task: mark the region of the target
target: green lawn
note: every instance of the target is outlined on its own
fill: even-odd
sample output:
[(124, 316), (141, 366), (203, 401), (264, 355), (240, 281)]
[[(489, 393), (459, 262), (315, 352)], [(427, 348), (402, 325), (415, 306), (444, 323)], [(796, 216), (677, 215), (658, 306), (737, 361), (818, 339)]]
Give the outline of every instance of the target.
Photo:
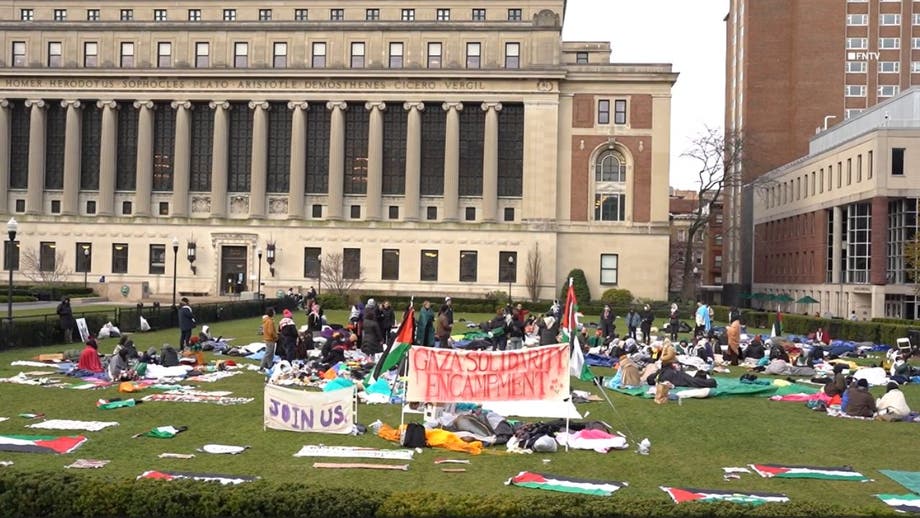
[[(580, 410), (637, 440), (647, 437), (652, 441), (651, 456), (640, 456), (631, 449), (603, 454), (581, 451), (566, 453), (522, 455), (506, 454), (504, 447), (495, 447), (476, 457), (439, 450), (426, 450), (412, 461), (409, 472), (345, 471), (329, 472), (310, 468), (315, 459), (292, 457), (305, 444), (353, 445), (389, 448), (393, 445), (373, 435), (353, 437), (262, 430), (262, 376), (252, 371), (217, 382), (199, 384), (201, 390), (231, 390), (234, 396), (253, 397), (256, 401), (242, 406), (177, 403), (145, 403), (133, 408), (103, 411), (94, 406), (98, 398), (128, 397), (113, 388), (83, 391), (0, 384), (0, 417), (11, 418), (0, 424), (0, 434), (30, 434), (64, 435), (69, 432), (41, 432), (23, 428), (32, 421), (17, 416), (20, 412), (44, 413), (48, 418), (117, 421), (121, 425), (98, 432), (84, 432), (91, 439), (75, 453), (61, 456), (0, 452), (0, 460), (13, 460), (15, 465), (1, 469), (17, 472), (58, 471), (77, 458), (108, 459), (113, 461), (103, 469), (78, 472), (81, 477), (130, 479), (149, 469), (253, 475), (276, 481), (302, 481), (312, 485), (346, 488), (356, 485), (373, 489), (422, 489), (479, 494), (509, 494), (529, 491), (504, 485), (504, 481), (523, 469), (586, 478), (628, 481), (630, 485), (619, 494), (664, 501), (669, 497), (658, 488), (662, 485), (704, 488), (783, 492), (794, 499), (873, 508), (883, 513), (887, 508), (872, 495), (879, 493), (907, 493), (904, 489), (878, 473), (877, 469), (917, 470), (909, 444), (920, 428), (910, 424), (837, 419), (807, 409), (801, 404), (772, 402), (761, 397), (697, 400), (659, 406), (651, 401), (608, 392), (614, 407), (602, 401), (579, 406)], [(722, 479), (722, 466), (741, 466), (750, 463), (778, 463), (823, 466), (850, 465), (876, 481), (869, 483), (763, 479), (753, 474), (729, 483)], [(236, 345), (257, 341), (258, 318), (211, 324), (213, 334), (235, 337)], [(158, 459), (161, 452), (188, 453), (207, 443), (252, 446), (238, 457), (200, 453), (192, 460)], [(48, 352), (60, 352), (64, 346), (0, 351), (0, 378), (39, 368), (10, 366), (10, 362)], [(360, 405), (358, 419), (364, 425), (378, 419), (395, 426), (399, 423), (399, 407), (388, 405)], [(134, 335), (139, 350), (177, 341), (178, 330)], [(190, 429), (173, 439), (131, 438), (135, 434), (162, 425), (186, 425)], [(434, 458), (471, 458), (466, 474), (442, 473)], [(920, 409), (920, 388), (908, 385), (905, 390), (912, 408)], [(482, 321), (488, 316), (457, 314), (457, 320)], [(573, 388), (598, 391), (589, 384), (572, 379)], [(329, 311), (330, 320), (342, 322), (346, 312)], [(116, 340), (108, 339), (99, 348), (110, 353)], [(733, 367), (731, 376), (738, 377), (744, 371)], [(610, 370), (598, 370), (597, 374), (611, 374)]]

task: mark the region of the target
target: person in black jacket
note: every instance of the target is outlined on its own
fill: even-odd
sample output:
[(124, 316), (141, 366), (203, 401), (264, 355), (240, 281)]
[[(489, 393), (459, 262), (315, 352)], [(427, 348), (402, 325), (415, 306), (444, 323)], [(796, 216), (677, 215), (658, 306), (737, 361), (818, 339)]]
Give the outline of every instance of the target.
[(293, 320), (293, 313), (286, 308), (283, 312), (283, 317), (279, 324), (279, 338), (283, 354), (283, 359), (289, 362), (293, 361), (295, 357), (298, 335), (298, 331), (295, 323)]
[[(547, 316), (537, 321), (537, 326), (539, 330), (540, 345), (550, 345), (558, 343), (559, 341), (557, 337), (559, 333), (559, 324), (553, 316), (547, 314)], [(586, 343), (585, 339), (582, 343)]]
[(192, 331), (196, 325), (196, 321), (193, 314), (192, 308), (190, 307), (188, 298), (185, 297), (181, 298), (181, 305), (178, 311), (178, 320), (180, 331), (180, 336), (179, 345), (180, 351), (189, 346), (189, 341), (191, 337)]
[(378, 322), (380, 326), (382, 334), (387, 344), (391, 344), (391, 331), (395, 324), (395, 314), (388, 300), (384, 300), (379, 308), (378, 317)]
[(608, 304), (605, 304), (599, 320), (599, 326), (606, 341), (609, 342), (614, 337), (615, 329), (615, 316), (611, 308)]
[(654, 314), (651, 310), (649, 305), (645, 305), (643, 310), (641, 313), (641, 328), (643, 336), (643, 340), (646, 345), (650, 344), (650, 336), (652, 324), (654, 320)]
[(72, 310), (69, 297), (64, 296), (57, 308), (56, 312), (60, 319), (60, 325), (64, 335), (64, 341), (68, 344), (72, 342), (72, 332), (75, 325), (75, 320), (73, 316)]
[(376, 308), (370, 306), (365, 308), (361, 339), (361, 350), (368, 356), (383, 352), (384, 339), (381, 327), (377, 319)]

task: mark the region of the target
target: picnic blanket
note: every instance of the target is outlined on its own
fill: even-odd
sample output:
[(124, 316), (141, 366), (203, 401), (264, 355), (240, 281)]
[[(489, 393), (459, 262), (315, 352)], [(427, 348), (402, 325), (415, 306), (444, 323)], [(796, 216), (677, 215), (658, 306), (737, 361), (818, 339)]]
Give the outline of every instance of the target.
[(54, 436), (32, 435), (0, 435), (0, 451), (31, 453), (53, 453), (62, 454), (71, 453), (84, 444), (87, 439), (85, 436)]
[(661, 486), (660, 488), (667, 493), (676, 504), (694, 501), (710, 502), (721, 501), (755, 505), (759, 505), (770, 502), (789, 502), (788, 498), (785, 494), (773, 493), (738, 491), (706, 489), (680, 488)]
[(202, 382), (213, 382), (230, 377), (237, 375), (242, 373), (244, 371), (238, 370), (232, 371), (217, 371), (205, 374), (194, 376), (188, 378), (189, 381)]
[(525, 471), (523, 471), (507, 480), (505, 485), (513, 485), (527, 488), (599, 496), (610, 496), (623, 487), (629, 486), (627, 482), (592, 480)]
[(920, 495), (920, 472), (901, 471), (891, 470), (879, 470), (879, 472), (885, 475), (901, 485), (915, 494)]
[(758, 474), (765, 478), (815, 479), (832, 480), (842, 480), (866, 482), (871, 480), (849, 466), (837, 467), (824, 467), (804, 466), (761, 464), (751, 464), (750, 467), (755, 470)]
[(902, 495), (888, 494), (878, 494), (877, 497), (892, 508), (899, 512), (920, 513), (920, 496), (913, 494)]
[(56, 419), (52, 419), (26, 426), (27, 428), (40, 429), (69, 430), (74, 430), (97, 431), (113, 426), (118, 426), (119, 422), (85, 421)]
[[(779, 384), (774, 382), (770, 384), (744, 383), (738, 379), (718, 376), (713, 378), (717, 380), (717, 387), (709, 389), (709, 397), (750, 396), (769, 397), (775, 395), (779, 395), (803, 393), (808, 394), (817, 392), (821, 388), (810, 385), (786, 382)], [(618, 393), (650, 399), (654, 397), (654, 387), (643, 387), (630, 388), (607, 388)], [(679, 396), (680, 392), (695, 389), (691, 387), (676, 387), (671, 390), (671, 393)]]
[(254, 481), (260, 477), (250, 476), (226, 475), (222, 474), (179, 472), (150, 470), (152, 471), (146, 471), (136, 478), (141, 479), (172, 480), (189, 479), (198, 481), (219, 482), (224, 485), (234, 485)]

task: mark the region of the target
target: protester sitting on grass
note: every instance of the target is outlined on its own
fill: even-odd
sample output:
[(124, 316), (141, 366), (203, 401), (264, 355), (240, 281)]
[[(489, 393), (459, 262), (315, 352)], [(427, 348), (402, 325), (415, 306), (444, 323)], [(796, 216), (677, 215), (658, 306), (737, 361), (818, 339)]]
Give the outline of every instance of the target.
[(835, 396), (842, 395), (846, 388), (846, 377), (843, 373), (843, 371), (846, 367), (842, 364), (836, 364), (833, 369), (834, 375), (832, 380), (824, 385), (823, 390), (824, 394), (831, 398)]
[(877, 419), (885, 421), (895, 421), (900, 420), (910, 415), (911, 411), (906, 401), (904, 394), (900, 389), (900, 385), (897, 382), (891, 381), (887, 385), (887, 391), (876, 403), (877, 413)]
[(77, 369), (91, 373), (101, 373), (105, 370), (100, 360), (98, 352), (98, 345), (95, 339), (91, 335), (86, 341), (84, 350), (82, 351), (77, 365)]
[(619, 357), (618, 368), (620, 372), (620, 385), (627, 387), (636, 387), (641, 385), (641, 378), (637, 366), (626, 353)]
[(128, 361), (129, 351), (127, 348), (121, 348), (109, 359), (108, 372), (110, 380), (114, 382), (135, 380), (137, 376), (134, 370), (130, 366)]
[(868, 390), (868, 382), (864, 379), (860, 379), (847, 390), (848, 400), (845, 410), (846, 414), (850, 416), (871, 418), (876, 414), (876, 402)]

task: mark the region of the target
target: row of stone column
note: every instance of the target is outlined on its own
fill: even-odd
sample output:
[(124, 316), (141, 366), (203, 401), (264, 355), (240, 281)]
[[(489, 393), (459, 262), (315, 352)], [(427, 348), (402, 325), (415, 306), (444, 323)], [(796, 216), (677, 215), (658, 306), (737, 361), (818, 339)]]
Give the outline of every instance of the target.
[[(210, 213), (213, 218), (225, 218), (228, 214), (229, 101), (213, 101), (208, 104), (214, 112)], [(154, 125), (154, 101), (142, 100), (132, 103), (138, 111), (137, 173), (133, 213), (138, 216), (150, 216), (152, 211)], [(330, 115), (328, 212), (325, 219), (341, 220), (344, 213), (345, 136), (345, 110), (350, 108), (344, 100), (324, 103)], [(117, 101), (101, 100), (95, 104), (102, 110), (99, 183), (97, 215), (114, 216), (117, 145)], [(266, 213), (269, 101), (253, 101), (248, 104), (253, 111), (252, 163), (249, 208), (250, 218), (264, 218)], [(173, 217), (187, 217), (189, 213), (191, 101), (174, 101), (169, 105), (176, 111), (172, 213)], [(80, 180), (82, 130), (79, 100), (65, 100), (60, 103), (66, 110), (66, 125), (63, 194), (60, 211), (64, 215), (79, 215), (78, 199)], [(45, 100), (27, 100), (24, 105), (30, 109), (29, 155), (26, 214), (41, 214), (44, 185), (46, 125)], [(288, 219), (304, 219), (304, 205), (307, 129), (306, 111), (314, 107), (306, 100), (287, 104), (292, 113), (292, 125)], [(386, 102), (366, 102), (363, 108), (369, 111), (366, 220), (382, 220), (383, 111), (387, 109)], [(446, 113), (443, 221), (459, 220), (459, 179), (460, 113), (465, 107), (460, 101), (441, 104)], [(421, 155), (421, 113), (427, 106), (422, 102), (405, 102), (403, 108), (407, 113), (404, 220), (418, 220)], [(499, 102), (488, 102), (479, 107), (486, 112), (484, 132), (482, 221), (496, 221), (498, 209), (498, 113), (503, 108)], [(9, 101), (0, 100), (0, 156), (10, 157)], [(9, 186), (10, 160), (0, 160), (0, 185)], [(8, 212), (6, 195), (0, 197), (0, 213)]]

